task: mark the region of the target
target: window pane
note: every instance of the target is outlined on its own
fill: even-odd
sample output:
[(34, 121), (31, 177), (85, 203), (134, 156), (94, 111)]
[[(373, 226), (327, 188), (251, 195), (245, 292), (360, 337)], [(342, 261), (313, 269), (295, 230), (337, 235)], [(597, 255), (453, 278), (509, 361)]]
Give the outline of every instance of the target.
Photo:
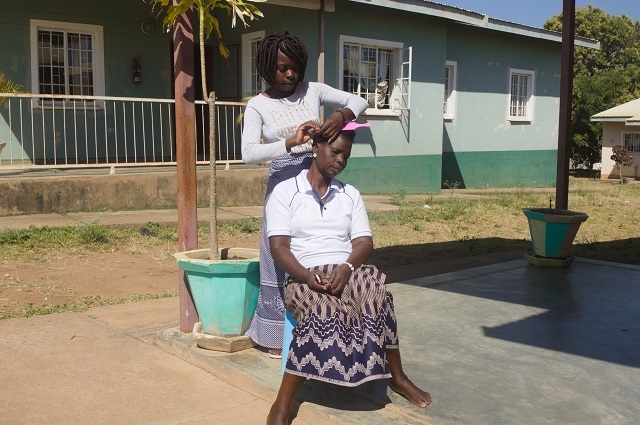
[(521, 74), (512, 74), (511, 78), (510, 97), (510, 105), (509, 112), (510, 116), (521, 117), (527, 117), (528, 90), (529, 76)]
[(257, 60), (256, 62), (257, 55), (257, 51), (261, 40), (253, 40), (250, 45), (251, 51), (251, 94), (258, 94), (261, 92), (262, 86), (261, 78), (257, 71)]
[(356, 94), (360, 94), (359, 85), (358, 85), (360, 73), (359, 70), (359, 62), (360, 50), (358, 46), (348, 45), (344, 45), (343, 56), (344, 65), (343, 86), (343, 90)]
[(92, 39), (91, 35), (76, 33), (69, 33), (68, 36), (69, 78), (69, 89), (70, 93), (80, 95), (89, 95), (93, 94), (93, 89), (90, 76), (93, 70), (92, 57)]
[(445, 67), (444, 86), (444, 100), (443, 113), (447, 114), (448, 110), (448, 101), (450, 94), (450, 76), (451, 68), (448, 66)]
[(64, 38), (64, 33), (58, 31), (38, 30), (38, 60), (39, 92), (45, 94), (65, 94), (65, 79)]
[(640, 152), (640, 133), (624, 133), (624, 145), (628, 152)]
[(60, 30), (37, 30), (38, 44), (37, 48), (38, 64), (39, 92), (45, 94), (81, 94), (88, 95), (93, 94), (93, 35), (74, 32), (67, 32)]
[(389, 108), (389, 90), (391, 80), (392, 58), (393, 51), (388, 49), (379, 49), (375, 47), (351, 44), (343, 44), (343, 90), (359, 95), (367, 100), (370, 108)]

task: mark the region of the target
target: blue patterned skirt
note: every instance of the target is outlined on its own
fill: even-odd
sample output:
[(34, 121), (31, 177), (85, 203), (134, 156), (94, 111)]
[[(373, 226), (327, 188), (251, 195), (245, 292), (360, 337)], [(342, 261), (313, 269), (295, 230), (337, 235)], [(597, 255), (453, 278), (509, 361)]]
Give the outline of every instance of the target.
[[(375, 267), (365, 265), (356, 270), (341, 295), (337, 297), (312, 291), (307, 285), (294, 282), (285, 285), (285, 301), (286, 307), (298, 322), (293, 331), (293, 339), (287, 355), (286, 372), (296, 375), (328, 382), (344, 386), (356, 386), (374, 379), (388, 378), (391, 376), (386, 359), (386, 350), (398, 348), (397, 324), (394, 311), (392, 295), (386, 290), (384, 283), (386, 276)], [(313, 268), (329, 273), (337, 264)]]
[[(275, 262), (270, 252), (269, 243), (266, 233), (266, 211), (264, 211), (260, 244), (260, 290), (255, 314), (249, 329), (246, 334), (260, 346), (275, 349), (281, 349), (284, 329), (284, 316), (285, 310), (282, 298), (285, 273)], [(272, 161), (270, 169), (265, 200), (265, 206), (274, 187), (280, 182), (296, 176), (304, 169), (309, 169), (311, 162), (311, 154), (303, 154), (301, 155), (289, 155)]]

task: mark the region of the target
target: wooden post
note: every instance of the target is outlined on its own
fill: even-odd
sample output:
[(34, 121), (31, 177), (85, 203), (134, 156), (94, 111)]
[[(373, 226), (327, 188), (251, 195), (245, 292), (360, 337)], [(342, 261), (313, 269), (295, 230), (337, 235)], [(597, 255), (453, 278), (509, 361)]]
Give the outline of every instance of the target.
[(572, 101), (575, 24), (575, 0), (563, 0), (562, 48), (560, 92), (558, 145), (557, 164), (556, 195), (556, 202), (555, 207), (559, 209), (568, 209), (569, 165), (572, 139), (571, 116)]
[[(194, 54), (194, 32), (190, 13), (185, 13), (178, 18), (174, 27), (173, 37), (174, 47), (175, 121), (177, 173), (178, 208), (178, 252), (197, 249), (197, 222), (195, 128)], [(195, 323), (199, 320), (188, 286), (185, 273), (180, 269), (179, 274), (180, 317), (180, 331), (185, 332), (191, 332)]]

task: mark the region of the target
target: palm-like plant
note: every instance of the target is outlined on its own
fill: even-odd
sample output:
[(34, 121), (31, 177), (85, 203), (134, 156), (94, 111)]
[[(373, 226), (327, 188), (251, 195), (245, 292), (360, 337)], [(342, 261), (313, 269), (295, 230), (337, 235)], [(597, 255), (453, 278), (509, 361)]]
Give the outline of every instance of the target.
[(214, 15), (214, 9), (225, 9), (231, 17), (233, 28), (236, 24), (238, 19), (242, 21), (244, 25), (248, 26), (247, 22), (263, 16), (257, 7), (248, 2), (264, 2), (268, 0), (180, 0), (174, 3), (170, 0), (146, 0), (152, 3), (153, 7), (159, 6), (167, 11), (162, 25), (168, 29), (173, 27), (180, 15), (192, 9), (198, 14), (202, 94), (209, 107), (210, 173), (210, 235), (209, 258), (214, 261), (219, 259), (217, 231), (216, 196), (216, 176), (215, 109), (215, 93), (207, 91), (206, 77), (205, 42), (214, 31), (219, 43), (219, 52), (225, 58), (229, 58), (229, 51), (223, 41), (218, 19)]
[[(8, 79), (3, 72), (0, 71), (0, 93), (18, 93), (22, 87)], [(0, 97), (0, 105), (5, 101), (6, 97)]]

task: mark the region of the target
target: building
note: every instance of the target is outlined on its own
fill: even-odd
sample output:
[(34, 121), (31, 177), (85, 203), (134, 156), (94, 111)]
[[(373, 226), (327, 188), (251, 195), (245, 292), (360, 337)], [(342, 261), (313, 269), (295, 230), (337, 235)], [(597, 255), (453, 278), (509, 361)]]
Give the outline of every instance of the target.
[[(622, 172), (622, 177), (639, 178), (638, 167), (640, 164), (640, 99), (636, 99), (601, 112), (592, 116), (591, 121), (603, 123), (602, 147), (602, 160), (601, 179), (616, 178), (620, 178), (620, 172)], [(617, 145), (624, 146), (629, 153), (633, 155), (634, 159), (634, 163), (630, 166), (623, 166), (621, 170), (618, 169), (615, 163), (611, 158), (613, 152), (612, 148)]]
[[(272, 0), (258, 5), (265, 18), (232, 28), (227, 16), (221, 16), (221, 29), (232, 55), (228, 61), (222, 60), (210, 39), (206, 52), (210, 82), (230, 115), (237, 115), (235, 103), (263, 89), (251, 60), (255, 47), (263, 34), (287, 30), (303, 38), (309, 51), (308, 78), (361, 94), (371, 102), (365, 118), (371, 122), (370, 132), (360, 132), (348, 168), (341, 177), (367, 193), (404, 191), (410, 193), (438, 192), (443, 185), (471, 188), (489, 187), (546, 186), (555, 185), (560, 77), (561, 34), (495, 19), (475, 12), (424, 0)], [(0, 108), (0, 142), (8, 143), (0, 157), (0, 166), (65, 166), (101, 166), (112, 164), (174, 163), (172, 129), (173, 84), (171, 36), (162, 31), (161, 19), (145, 1), (118, 0), (95, 2), (38, 0), (0, 6), (0, 37), (4, 42), (0, 54), (0, 71), (37, 98), (8, 98)], [(221, 122), (220, 138), (225, 140), (219, 161), (239, 162), (239, 130), (230, 119)], [(198, 124), (198, 160), (207, 160), (206, 123), (201, 118)], [(577, 38), (575, 44), (598, 49), (599, 42)], [(67, 95), (63, 100), (49, 95)]]

